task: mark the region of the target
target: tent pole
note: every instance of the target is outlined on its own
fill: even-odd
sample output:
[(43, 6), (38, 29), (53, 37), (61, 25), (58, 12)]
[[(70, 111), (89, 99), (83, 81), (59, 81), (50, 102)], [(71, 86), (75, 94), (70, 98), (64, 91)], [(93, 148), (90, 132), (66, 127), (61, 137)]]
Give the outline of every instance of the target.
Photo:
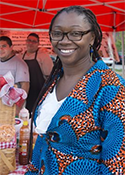
[[(113, 55), (113, 67), (112, 68), (114, 72), (115, 70), (115, 59)], [(116, 34), (114, 29), (113, 34), (114, 42), (116, 42)]]
[[(115, 41), (116, 43), (116, 33), (115, 29), (116, 23), (116, 13), (114, 11), (114, 18), (113, 25), (114, 23), (113, 29), (114, 27), (113, 32), (114, 43)], [(115, 71), (115, 59), (113, 57), (113, 71)]]
[(122, 33), (122, 76), (125, 80), (125, 67), (124, 54), (124, 30)]

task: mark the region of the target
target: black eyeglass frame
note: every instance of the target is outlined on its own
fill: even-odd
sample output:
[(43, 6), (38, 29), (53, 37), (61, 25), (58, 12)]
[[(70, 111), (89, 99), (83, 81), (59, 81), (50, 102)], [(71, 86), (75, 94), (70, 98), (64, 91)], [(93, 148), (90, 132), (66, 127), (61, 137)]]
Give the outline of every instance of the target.
[(73, 40), (69, 39), (69, 38), (68, 34), (72, 32), (62, 32), (62, 34), (63, 34), (61, 39), (57, 40), (58, 39), (53, 39), (52, 34), (54, 32), (50, 32), (50, 36), (51, 40), (56, 41), (62, 41), (66, 35), (68, 39), (68, 40), (73, 41), (80, 41), (84, 35), (85, 35), (92, 31), (90, 28), (90, 30), (84, 31), (76, 31), (81, 33), (81, 38), (79, 39)]

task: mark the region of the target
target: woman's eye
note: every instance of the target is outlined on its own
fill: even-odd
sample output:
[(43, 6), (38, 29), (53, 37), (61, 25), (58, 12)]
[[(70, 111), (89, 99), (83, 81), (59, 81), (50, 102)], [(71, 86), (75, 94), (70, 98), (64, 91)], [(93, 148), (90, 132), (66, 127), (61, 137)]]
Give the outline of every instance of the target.
[(77, 32), (71, 32), (70, 35), (75, 36), (81, 36), (81, 32), (75, 31)]
[(62, 36), (62, 32), (53, 32), (53, 36)]

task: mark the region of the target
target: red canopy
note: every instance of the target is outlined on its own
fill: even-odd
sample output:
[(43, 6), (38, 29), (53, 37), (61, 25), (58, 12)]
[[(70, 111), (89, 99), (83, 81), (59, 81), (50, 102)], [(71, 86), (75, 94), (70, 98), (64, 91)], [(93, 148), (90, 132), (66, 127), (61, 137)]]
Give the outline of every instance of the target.
[(12, 28), (21, 29), (48, 29), (50, 24), (51, 20), (58, 10), (64, 7), (72, 5), (80, 5), (87, 8), (91, 9), (95, 14), (97, 18), (97, 20), (101, 27), (103, 31), (113, 31), (115, 28), (115, 31), (125, 31), (125, 0), (1, 0), (0, 3), (0, 28), (3, 29), (9, 29), (7, 28), (14, 29)]

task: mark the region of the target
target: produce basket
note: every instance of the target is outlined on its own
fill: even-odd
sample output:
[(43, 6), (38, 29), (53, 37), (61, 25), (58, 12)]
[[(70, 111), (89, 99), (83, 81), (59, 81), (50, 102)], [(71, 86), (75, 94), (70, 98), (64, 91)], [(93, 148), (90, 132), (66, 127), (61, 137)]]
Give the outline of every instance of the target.
[(19, 88), (18, 89), (16, 85), (14, 85), (14, 78), (11, 72), (10, 71), (7, 73), (2, 77), (0, 77), (0, 175), (8, 175), (8, 173), (15, 170), (16, 166), (16, 154), (15, 156), (16, 148), (16, 136), (15, 138), (16, 133), (14, 125), (15, 125), (15, 119), (16, 109), (16, 105), (20, 107), (24, 102), (27, 96), (27, 94), (23, 89)]
[(15, 170), (16, 169), (16, 165), (15, 152), (16, 149), (14, 148), (10, 148), (6, 149), (1, 149), (0, 152), (0, 175), (8, 175), (8, 173)]
[(20, 107), (24, 102), (24, 101), (27, 97), (27, 93), (22, 89), (21, 88), (17, 88), (17, 85), (14, 84), (14, 78), (11, 72), (10, 71), (2, 77), (0, 77), (0, 125), (4, 124), (8, 124), (13, 125), (15, 124), (15, 119), (16, 105)]
[(4, 124), (8, 124), (13, 125), (15, 124), (15, 119), (16, 105), (15, 104), (11, 107), (3, 104), (1, 98), (0, 100), (0, 125)]
[[(15, 140), (11, 142), (0, 142), (0, 175), (8, 175), (8, 173), (15, 170), (16, 168), (16, 158), (15, 154), (16, 148), (16, 142)], [(15, 119), (16, 105), (15, 104), (11, 107), (3, 104), (1, 98), (0, 101), (0, 126), (7, 125), (5, 124), (13, 125), (13, 127), (15, 123)], [(9, 147), (11, 148), (8, 148)]]

